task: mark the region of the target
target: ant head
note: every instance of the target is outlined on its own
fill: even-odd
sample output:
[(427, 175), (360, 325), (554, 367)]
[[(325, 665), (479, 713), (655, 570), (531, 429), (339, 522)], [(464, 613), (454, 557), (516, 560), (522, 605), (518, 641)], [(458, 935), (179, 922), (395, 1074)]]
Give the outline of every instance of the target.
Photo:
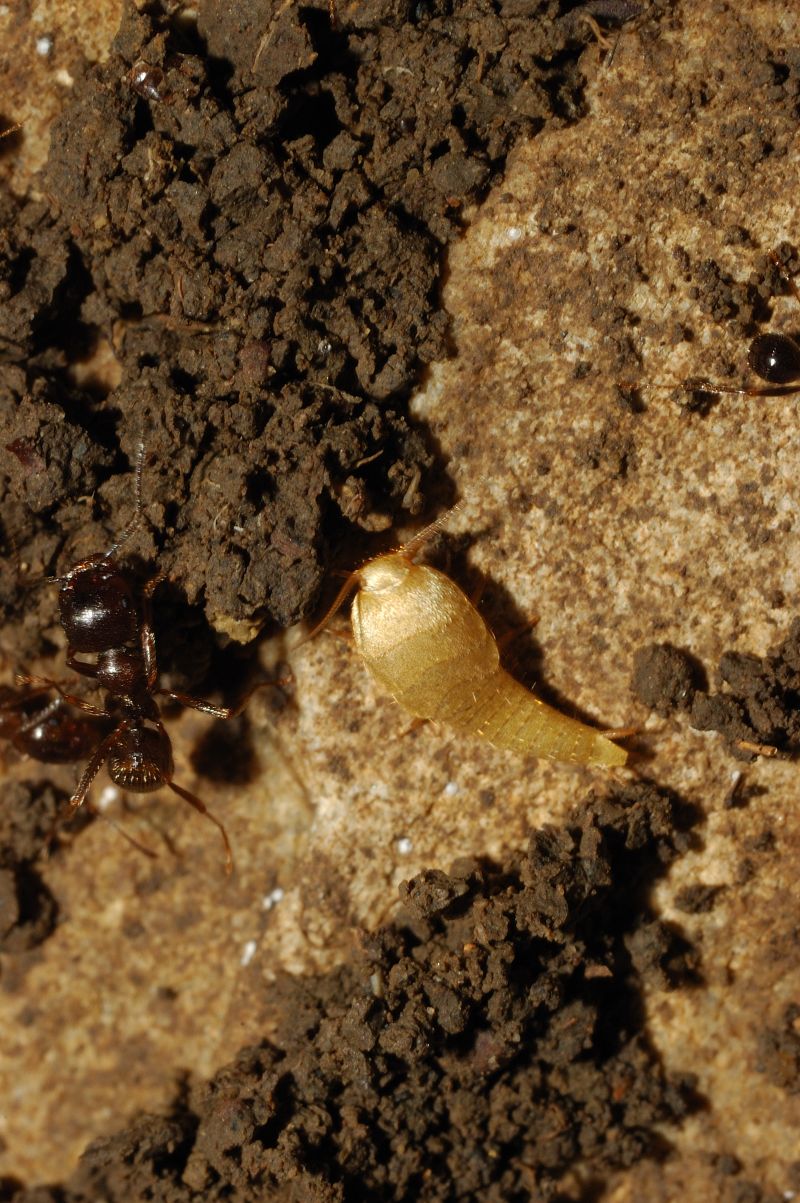
[(146, 726), (138, 721), (120, 731), (108, 760), (108, 771), (112, 781), (120, 787), (138, 793), (145, 793), (157, 790), (171, 780), (173, 765), (171, 746), (169, 737), (163, 728)]
[(126, 574), (110, 561), (101, 562), (74, 570), (64, 578), (59, 595), (60, 618), (70, 649), (75, 652), (100, 652), (136, 640), (139, 629), (139, 617), (132, 588)]

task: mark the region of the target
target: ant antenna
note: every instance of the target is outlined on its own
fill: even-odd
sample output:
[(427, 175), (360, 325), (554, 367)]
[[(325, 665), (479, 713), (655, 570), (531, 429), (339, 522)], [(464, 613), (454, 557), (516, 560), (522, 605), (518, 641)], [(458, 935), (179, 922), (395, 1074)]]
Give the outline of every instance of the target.
[(143, 520), (143, 508), (142, 481), (145, 446), (143, 438), (139, 444), (135, 467), (135, 510), (132, 517), (123, 529), (117, 540), (102, 556), (103, 560), (112, 559), (135, 531), (141, 524)]

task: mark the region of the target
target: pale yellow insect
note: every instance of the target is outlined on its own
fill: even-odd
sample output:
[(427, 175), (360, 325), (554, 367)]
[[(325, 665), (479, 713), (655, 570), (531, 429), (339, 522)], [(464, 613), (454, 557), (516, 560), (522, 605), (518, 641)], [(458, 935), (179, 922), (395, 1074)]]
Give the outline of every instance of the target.
[(547, 759), (608, 767), (625, 765), (628, 753), (599, 731), (564, 715), (543, 702), (501, 667), (497, 642), (475, 607), (453, 581), (435, 568), (415, 563), (413, 556), (441, 525), (441, 520), (421, 532), (397, 551), (373, 558), (351, 575), (321, 627), (338, 607), (351, 587), (360, 586), (352, 605), (352, 626), (355, 645), (370, 674), (414, 717), (440, 722), (459, 732), (483, 738), (495, 747)]

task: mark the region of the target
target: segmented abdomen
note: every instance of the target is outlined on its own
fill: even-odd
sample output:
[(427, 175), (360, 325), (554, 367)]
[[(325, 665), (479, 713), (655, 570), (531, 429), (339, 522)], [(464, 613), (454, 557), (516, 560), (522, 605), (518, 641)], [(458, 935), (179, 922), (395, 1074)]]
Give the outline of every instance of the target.
[(475, 686), (458, 683), (440, 698), (437, 714), (429, 716), (461, 732), (481, 737), (496, 747), (548, 759), (591, 765), (616, 766), (626, 764), (627, 752), (594, 729), (557, 711), (540, 700), (499, 666), (495, 671)]

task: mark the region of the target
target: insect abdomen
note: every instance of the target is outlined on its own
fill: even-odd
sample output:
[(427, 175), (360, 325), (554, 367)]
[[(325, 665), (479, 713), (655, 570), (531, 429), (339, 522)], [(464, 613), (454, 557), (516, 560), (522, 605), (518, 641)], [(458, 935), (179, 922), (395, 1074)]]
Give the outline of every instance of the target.
[(453, 692), (447, 699), (438, 717), (444, 723), (466, 734), (478, 735), (496, 747), (551, 760), (609, 767), (624, 765), (627, 759), (627, 752), (594, 729), (557, 711), (539, 699), (499, 666), (496, 671), (476, 687)]
[(539, 700), (500, 666), (497, 644), (481, 617), (458, 587), (438, 570), (413, 564), (397, 552), (370, 561), (361, 571), (361, 590), (354, 600), (352, 616), (355, 644), (369, 670), (406, 710), (417, 717), (441, 722), (463, 733), (477, 735), (497, 747), (542, 758), (608, 767), (626, 764), (627, 753), (595, 729), (566, 716)]

